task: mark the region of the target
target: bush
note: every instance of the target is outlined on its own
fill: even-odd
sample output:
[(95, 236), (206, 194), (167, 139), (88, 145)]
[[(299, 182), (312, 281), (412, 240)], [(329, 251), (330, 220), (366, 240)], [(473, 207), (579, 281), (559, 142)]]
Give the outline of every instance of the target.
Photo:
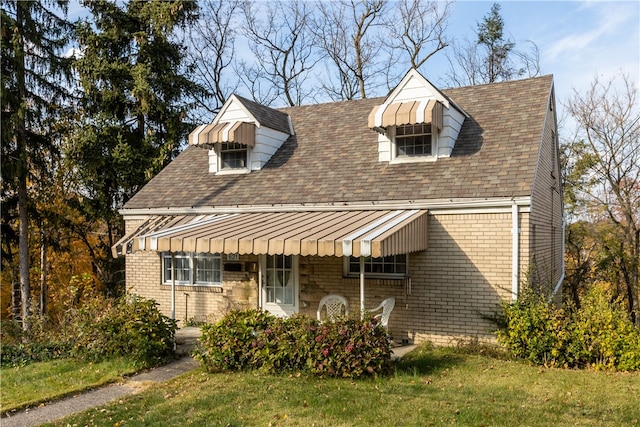
[(574, 313), (571, 324), (572, 345), (569, 351), (586, 364), (596, 369), (619, 370), (640, 370), (640, 330), (633, 325), (620, 301), (612, 301), (611, 295), (601, 286), (594, 286), (583, 299), (581, 308)]
[(175, 333), (177, 326), (175, 321), (163, 315), (159, 310), (157, 302), (132, 295), (128, 295), (116, 300), (108, 300), (96, 299), (93, 303), (87, 304), (78, 312), (77, 325), (78, 334), (73, 350), (74, 355), (90, 361), (98, 361), (116, 357), (126, 357), (146, 367), (156, 365), (173, 355)]
[(3, 366), (18, 366), (30, 363), (68, 357), (77, 357), (90, 361), (99, 361), (117, 357), (125, 357), (146, 367), (155, 365), (173, 355), (174, 338), (177, 325), (175, 321), (161, 314), (155, 302), (133, 295), (128, 295), (116, 300), (97, 297), (85, 301), (79, 309), (69, 309), (60, 320), (60, 324), (52, 324), (46, 317), (34, 316), (30, 318), (31, 329), (26, 333), (16, 321), (3, 321), (1, 331), (2, 344), (0, 351)]
[(362, 320), (344, 319), (331, 323), (321, 323), (305, 315), (297, 315), (287, 318), (277, 318), (267, 313), (252, 309), (241, 311), (232, 311), (217, 323), (203, 326), (199, 346), (195, 353), (195, 358), (209, 371), (248, 369), (257, 369), (271, 373), (302, 371), (321, 376), (346, 377), (376, 376), (387, 371), (390, 365), (390, 346), (386, 331), (371, 318)]
[(70, 356), (73, 344), (68, 335), (58, 328), (53, 328), (46, 319), (40, 316), (32, 316), (31, 321), (31, 327), (29, 331), (24, 331), (18, 321), (10, 320), (3, 320), (0, 324), (0, 354), (1, 366), (6, 367), (24, 366), (30, 363), (46, 361)]
[(601, 287), (596, 286), (591, 289), (584, 299), (581, 309), (569, 310), (557, 307), (546, 301), (539, 295), (532, 293), (525, 293), (515, 302), (504, 306), (505, 325), (498, 330), (498, 341), (505, 346), (512, 356), (537, 364), (548, 366), (578, 368), (590, 367), (597, 369), (620, 370), (640, 370), (640, 331), (631, 322), (621, 304), (612, 300), (610, 295)]
[(252, 309), (240, 311), (234, 310), (214, 324), (206, 324), (201, 327), (202, 334), (199, 340), (200, 345), (195, 352), (196, 359), (200, 361), (208, 371), (227, 370), (233, 370), (260, 366), (252, 366), (255, 362), (253, 354), (258, 346), (258, 335), (262, 335), (273, 324), (275, 317), (267, 313)]

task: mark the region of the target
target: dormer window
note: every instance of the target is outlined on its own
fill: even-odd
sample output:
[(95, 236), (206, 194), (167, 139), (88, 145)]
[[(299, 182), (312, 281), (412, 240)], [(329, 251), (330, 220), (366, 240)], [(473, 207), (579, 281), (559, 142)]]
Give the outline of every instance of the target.
[(225, 142), (221, 144), (220, 151), (220, 170), (229, 170), (246, 169), (248, 164), (248, 149), (247, 145), (234, 142)]
[(433, 151), (432, 146), (431, 123), (421, 123), (419, 124), (396, 126), (395, 143), (395, 154), (396, 158), (422, 156), (431, 156)]

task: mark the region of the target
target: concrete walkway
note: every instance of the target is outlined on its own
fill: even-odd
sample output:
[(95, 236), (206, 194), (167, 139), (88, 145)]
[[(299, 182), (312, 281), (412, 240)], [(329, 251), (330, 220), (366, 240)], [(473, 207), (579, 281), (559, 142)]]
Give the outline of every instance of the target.
[[(0, 419), (0, 427), (30, 427), (53, 421), (91, 408), (107, 404), (147, 388), (150, 384), (164, 382), (182, 374), (198, 368), (198, 363), (189, 355), (195, 346), (197, 339), (200, 335), (200, 329), (196, 327), (187, 327), (176, 331), (177, 353), (183, 355), (180, 359), (167, 365), (152, 369), (142, 373), (126, 378), (123, 383), (118, 383), (85, 392), (74, 396), (33, 408), (22, 410)], [(392, 348), (392, 360), (400, 358), (417, 346), (414, 345)]]
[(81, 393), (77, 395), (37, 407), (19, 411), (8, 416), (0, 418), (0, 427), (30, 427), (53, 421), (91, 408), (107, 404), (142, 390), (154, 383), (164, 382), (182, 374), (198, 368), (199, 364), (189, 355), (195, 345), (201, 329), (193, 327), (191, 328), (182, 328), (176, 332), (177, 353), (183, 357), (169, 364), (140, 373), (127, 378), (122, 383), (118, 383)]

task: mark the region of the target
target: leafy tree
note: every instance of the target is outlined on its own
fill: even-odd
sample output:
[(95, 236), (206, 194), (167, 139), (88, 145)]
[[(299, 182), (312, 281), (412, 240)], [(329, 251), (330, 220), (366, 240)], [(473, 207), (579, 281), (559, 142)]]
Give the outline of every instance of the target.
[(56, 143), (54, 123), (68, 94), (64, 81), (69, 77), (69, 62), (62, 55), (72, 27), (69, 22), (56, 13), (57, 8), (66, 13), (67, 1), (16, 1), (2, 0), (1, 16), (2, 54), (2, 221), (2, 255), (3, 267), (10, 268), (15, 255), (13, 248), (18, 239), (19, 275), (23, 328), (28, 329), (31, 309), (30, 250), (29, 231), (32, 219), (36, 216), (32, 200), (34, 194), (49, 174), (51, 162), (59, 152)]
[(583, 199), (581, 215), (592, 218), (592, 222), (598, 225), (599, 259), (596, 265), (611, 283), (619, 284), (632, 318), (638, 323), (638, 299), (640, 267), (640, 143), (640, 113), (637, 100), (637, 89), (627, 76), (620, 75), (605, 81), (595, 78), (590, 88), (584, 93), (575, 92), (565, 107), (578, 124), (578, 132), (575, 139), (581, 152), (577, 165), (581, 165), (574, 175), (583, 183), (575, 196)]
[(186, 93), (198, 89), (181, 72), (185, 49), (175, 37), (176, 30), (194, 20), (197, 5), (190, 1), (151, 1), (133, 0), (125, 4), (102, 0), (84, 2), (93, 17), (79, 23), (78, 32), (81, 53), (75, 63), (80, 81), (82, 101), (79, 106), (81, 123), (68, 152), (69, 156), (81, 181), (83, 198), (77, 201), (77, 208), (86, 219), (99, 222), (101, 236), (100, 243), (94, 247), (87, 240), (87, 246), (94, 258), (94, 271), (106, 285), (109, 292), (117, 292), (120, 281), (117, 275), (122, 269), (120, 260), (111, 259), (109, 249), (121, 234), (121, 219), (117, 211), (125, 202), (178, 153), (189, 129), (183, 121), (188, 107), (183, 101)]

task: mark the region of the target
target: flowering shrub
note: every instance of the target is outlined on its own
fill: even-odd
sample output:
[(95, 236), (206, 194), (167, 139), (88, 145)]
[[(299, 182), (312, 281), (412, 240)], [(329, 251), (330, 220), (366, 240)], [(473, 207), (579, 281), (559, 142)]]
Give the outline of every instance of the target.
[(202, 334), (195, 356), (207, 370), (212, 371), (244, 369), (257, 369), (271, 373), (303, 371), (322, 376), (355, 378), (365, 376), (374, 376), (386, 372), (390, 365), (390, 344), (386, 331), (371, 318), (362, 320), (344, 319), (331, 323), (321, 323), (309, 316), (297, 315), (287, 318), (279, 318), (254, 309), (241, 311), (233, 311), (215, 324), (209, 324), (202, 327)]

